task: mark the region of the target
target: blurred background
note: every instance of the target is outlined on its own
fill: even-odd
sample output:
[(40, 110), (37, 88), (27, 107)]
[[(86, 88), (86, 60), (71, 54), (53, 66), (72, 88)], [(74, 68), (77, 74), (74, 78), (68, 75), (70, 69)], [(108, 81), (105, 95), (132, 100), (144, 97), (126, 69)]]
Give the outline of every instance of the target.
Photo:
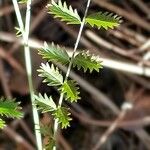
[[(97, 149), (106, 150), (150, 150), (150, 144), (150, 80), (149, 81), (150, 74), (150, 0), (92, 0), (89, 10), (89, 14), (93, 12), (102, 11), (109, 11), (121, 16), (123, 21), (119, 27), (113, 30), (108, 30), (85, 27), (80, 41), (79, 50), (89, 50), (89, 52), (99, 56), (102, 61), (103, 67), (99, 73), (95, 72), (91, 74), (88, 72), (85, 74), (74, 69), (70, 76), (78, 82), (81, 89), (81, 100), (75, 104), (67, 104), (71, 109), (73, 120), (70, 128), (60, 131), (58, 138), (59, 149), (70, 150), (96, 150), (97, 144), (102, 146)], [(25, 116), (20, 120), (6, 119), (8, 126), (0, 131), (0, 150), (20, 150), (35, 149), (34, 124), (33, 126), (32, 110), (25, 67), (23, 47), (21, 38), (17, 38), (15, 29), (18, 25), (13, 5), (11, 0), (0, 0), (0, 89), (0, 95), (8, 98), (12, 97), (21, 102), (21, 105)], [(44, 62), (38, 54), (38, 49), (42, 46), (44, 41), (53, 42), (66, 47), (68, 51), (72, 51), (78, 34), (79, 26), (66, 25), (47, 13), (46, 6), (49, 0), (33, 0), (32, 5), (32, 9), (29, 44), (31, 51), (34, 88), (36, 92), (46, 93), (53, 96), (57, 101), (59, 94), (55, 88), (48, 87), (46, 84), (42, 83), (42, 79), (38, 77), (37, 70), (41, 62)], [(66, 0), (67, 3), (77, 10), (82, 17), (85, 10), (87, 0)], [(52, 126), (52, 117), (48, 114), (40, 114), (40, 120), (42, 125)], [(19, 4), (23, 19), (25, 19), (26, 4)], [(46, 144), (48, 138), (43, 136), (43, 143)], [(103, 137), (104, 143), (102, 141)]]

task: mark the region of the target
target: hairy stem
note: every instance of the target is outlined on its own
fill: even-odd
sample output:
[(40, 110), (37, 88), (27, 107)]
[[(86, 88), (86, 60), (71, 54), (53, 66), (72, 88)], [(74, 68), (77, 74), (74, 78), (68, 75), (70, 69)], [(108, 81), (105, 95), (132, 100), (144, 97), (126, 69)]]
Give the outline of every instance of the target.
[[(85, 23), (85, 21), (87, 14), (90, 4), (91, 0), (88, 0), (86, 8), (83, 19), (81, 23), (79, 31), (76, 42), (74, 48), (71, 58), (71, 60), (68, 67), (65, 78), (64, 82), (65, 81), (68, 79), (71, 69), (73, 62), (73, 60), (75, 56), (76, 51), (78, 47), (81, 36)], [(58, 128), (58, 122), (57, 118), (54, 122), (54, 136), (56, 140), (56, 135)], [(62, 107), (61, 106), (63, 101), (64, 96), (63, 92), (60, 96), (58, 106)], [(55, 150), (56, 150), (56, 146), (52, 149)]]
[(29, 87), (30, 95), (31, 100), (33, 108), (32, 106), (33, 115), (34, 123), (37, 145), (38, 150), (42, 150), (42, 142), (41, 135), (39, 131), (40, 128), (39, 123), (39, 118), (37, 110), (35, 107), (34, 105), (33, 107), (34, 102), (34, 92), (32, 78), (32, 65), (31, 60), (30, 49), (28, 44), (29, 36), (30, 23), (31, 11), (31, 4), (32, 0), (28, 0), (27, 3), (26, 17), (25, 24), (25, 30), (24, 27), (23, 22), (20, 11), (18, 5), (17, 0), (12, 0), (13, 2), (13, 3), (15, 10), (19, 26), (22, 32), (23, 39), (24, 43), (24, 48), (25, 62), (27, 74)]

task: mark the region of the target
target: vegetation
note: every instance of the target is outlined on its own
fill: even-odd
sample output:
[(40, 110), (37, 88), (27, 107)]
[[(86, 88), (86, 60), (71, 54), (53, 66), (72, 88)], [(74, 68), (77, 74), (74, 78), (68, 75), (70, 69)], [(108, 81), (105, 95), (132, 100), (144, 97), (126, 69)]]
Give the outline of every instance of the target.
[(1, 115), (0, 122), (0, 127), (1, 129), (4, 128), (5, 124), (6, 126), (6, 122), (1, 118), (5, 116), (6, 117), (10, 118), (14, 118), (19, 119), (23, 117), (23, 113), (19, 111), (21, 110), (21, 107), (19, 105), (20, 103), (19, 102), (15, 102), (15, 100), (13, 99), (9, 99), (1, 98), (0, 101), (0, 117)]
[[(83, 51), (76, 53), (76, 52), (84, 25), (87, 24), (91, 25), (93, 27), (108, 29), (109, 28), (113, 28), (119, 25), (120, 21), (120, 17), (107, 12), (105, 13), (100, 12), (96, 13), (86, 16), (87, 14), (88, 6), (85, 14), (83, 20), (79, 15), (76, 9), (74, 10), (71, 6), (67, 6), (66, 2), (63, 3), (59, 0), (57, 4), (52, 0), (50, 4), (47, 5), (48, 13), (54, 15), (54, 18), (58, 18), (62, 21), (64, 21), (68, 24), (77, 24), (81, 25), (78, 37), (74, 49), (72, 56), (70, 56), (65, 49), (53, 44), (49, 45), (46, 42), (43, 48), (39, 50), (39, 54), (42, 55), (43, 59), (45, 59), (53, 64), (49, 66), (49, 63), (44, 64), (42, 63), (38, 71), (40, 77), (44, 78), (42, 82), (46, 82), (48, 86), (53, 86), (57, 87), (57, 88), (60, 93), (60, 98), (57, 106), (55, 102), (52, 97), (49, 97), (45, 94), (43, 97), (40, 93), (39, 96), (35, 96), (37, 108), (43, 112), (50, 112), (53, 116), (55, 121), (54, 124), (54, 137), (56, 134), (59, 123), (62, 129), (70, 126), (70, 122), (72, 119), (70, 116), (69, 108), (62, 106), (63, 99), (71, 103), (76, 102), (80, 99), (80, 91), (77, 82), (69, 78), (70, 71), (72, 67), (76, 67), (78, 70), (83, 69), (84, 72), (88, 71), (92, 72), (94, 70), (99, 71), (102, 67), (101, 61), (98, 61), (96, 56), (92, 55), (88, 52)], [(68, 64), (68, 70), (64, 78), (61, 73), (57, 67), (54, 67), (56, 63), (67, 66)]]

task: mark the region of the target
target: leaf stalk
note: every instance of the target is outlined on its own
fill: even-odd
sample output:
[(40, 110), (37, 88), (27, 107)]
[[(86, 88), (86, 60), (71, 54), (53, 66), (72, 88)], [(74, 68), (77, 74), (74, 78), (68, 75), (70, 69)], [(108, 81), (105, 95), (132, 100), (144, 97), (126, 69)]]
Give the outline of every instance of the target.
[[(73, 52), (71, 58), (68, 68), (66, 74), (64, 81), (64, 82), (68, 79), (71, 69), (73, 62), (73, 60), (75, 56), (75, 54), (77, 50), (81, 37), (82, 33), (85, 23), (86, 18), (90, 4), (91, 0), (88, 0), (87, 3), (86, 8), (83, 19), (81, 23), (78, 35), (76, 41)], [(58, 121), (59, 120), (55, 119), (54, 124), (54, 138), (56, 139), (58, 127)], [(58, 104), (59, 107), (63, 106), (62, 105), (63, 100), (64, 96), (64, 93), (61, 93)], [(56, 150), (56, 146), (55, 147), (54, 145), (53, 150)]]

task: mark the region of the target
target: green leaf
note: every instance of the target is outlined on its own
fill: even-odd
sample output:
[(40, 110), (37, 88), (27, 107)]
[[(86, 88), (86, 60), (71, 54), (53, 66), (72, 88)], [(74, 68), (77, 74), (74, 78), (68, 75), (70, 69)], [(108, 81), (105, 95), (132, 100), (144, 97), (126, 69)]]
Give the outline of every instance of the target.
[(86, 22), (86, 23), (90, 24), (92, 27), (95, 26), (98, 28), (101, 28), (102, 27), (107, 30), (109, 28), (113, 29), (115, 27), (119, 26), (119, 25), (121, 21), (120, 19), (122, 18), (118, 16), (111, 13), (105, 12), (106, 13), (100, 12), (97, 13), (92, 14), (88, 16), (87, 15)]
[(16, 37), (21, 37), (23, 32), (20, 28), (16, 27), (15, 26), (16, 33)]
[(74, 11), (73, 9), (70, 5), (69, 8), (66, 3), (67, 2), (62, 3), (61, 0), (58, 1), (58, 4), (54, 2), (56, 1), (52, 0), (51, 2), (52, 3), (47, 6), (50, 14), (53, 14), (55, 18), (59, 18), (63, 21), (66, 21), (68, 25), (69, 24), (80, 24), (81, 22), (80, 15), (79, 17), (77, 10), (75, 9)]
[(4, 120), (0, 119), (0, 129), (4, 128), (6, 124)]
[(53, 150), (54, 146), (56, 146), (56, 143), (54, 139), (53, 138), (49, 138), (47, 143), (44, 147), (44, 150)]
[(56, 109), (56, 105), (52, 98), (53, 97), (48, 97), (45, 93), (43, 97), (40, 93), (39, 96), (35, 95), (34, 96), (35, 100), (35, 104), (37, 107), (37, 109), (42, 111), (42, 113), (49, 112), (51, 112), (55, 110)]
[(0, 115), (3, 116), (10, 117), (11, 118), (15, 118), (19, 119), (19, 118), (23, 117), (23, 113), (21, 112), (20, 111), (21, 107), (19, 107), (20, 102), (19, 104), (19, 102), (15, 102), (15, 100), (14, 99), (10, 100), (9, 100), (2, 98), (1, 97), (0, 104)]
[(26, 4), (28, 0), (19, 0), (17, 1), (21, 4)]
[(79, 87), (78, 87), (76, 82), (73, 80), (67, 80), (69, 81), (65, 81), (63, 85), (62, 85), (60, 89), (62, 93), (64, 93), (66, 97), (66, 99), (72, 102), (77, 102), (78, 99), (80, 99), (79, 94), (81, 92), (78, 91)]
[(51, 125), (53, 124), (49, 123), (47, 124), (42, 124), (40, 125), (40, 129), (39, 129), (41, 134), (44, 136), (48, 136), (51, 137), (52, 136), (54, 131), (53, 130), (52, 126)]
[(47, 143), (43, 145), (44, 149), (45, 150), (52, 150), (55, 145), (56, 145), (55, 138), (53, 137), (54, 133), (53, 128), (51, 123), (49, 124), (44, 124), (40, 125), (40, 132), (44, 137), (48, 137), (48, 141), (45, 142)]
[(75, 57), (73, 61), (73, 67), (77, 66), (78, 70), (79, 69), (83, 68), (84, 72), (85, 72), (89, 69), (91, 73), (94, 69), (95, 70), (98, 72), (100, 68), (102, 68), (101, 62), (97, 60), (97, 59), (94, 55), (90, 55), (89, 52), (79, 52)]
[(65, 49), (59, 47), (58, 44), (56, 47), (52, 42), (52, 44), (48, 46), (45, 42), (44, 45), (45, 45), (44, 48), (39, 50), (39, 54), (42, 55), (43, 58), (48, 60), (49, 61), (53, 61), (58, 62), (64, 64), (64, 65), (69, 63), (69, 59), (70, 59), (68, 54), (67, 53)]
[(59, 72), (57, 66), (56, 69), (52, 63), (51, 68), (48, 63), (44, 64), (42, 63), (40, 67), (41, 69), (36, 70), (40, 73), (39, 76), (44, 78), (46, 78), (42, 81), (48, 83), (47, 85), (52, 86), (58, 86), (63, 84), (63, 77)]
[(60, 123), (62, 128), (66, 128), (70, 126), (70, 121), (72, 120), (70, 116), (71, 115), (69, 111), (68, 112), (68, 108), (62, 107), (59, 106), (54, 112), (53, 115), (56, 120), (57, 118), (59, 125)]

